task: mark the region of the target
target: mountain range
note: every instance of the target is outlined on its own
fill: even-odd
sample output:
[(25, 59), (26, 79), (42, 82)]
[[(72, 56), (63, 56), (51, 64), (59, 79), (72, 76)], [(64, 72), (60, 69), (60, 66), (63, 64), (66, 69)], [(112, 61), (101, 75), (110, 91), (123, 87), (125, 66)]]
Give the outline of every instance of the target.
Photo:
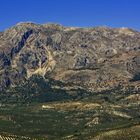
[(57, 24), (37, 24), (29, 22), (25, 23), (20, 23), (0, 33), (0, 104), (0, 138), (23, 139), (27, 139), (74, 140), (118, 140), (122, 139), (126, 140), (140, 139), (140, 110), (139, 112), (140, 103), (140, 32), (129, 28), (91, 27), (92, 28), (67, 27)]

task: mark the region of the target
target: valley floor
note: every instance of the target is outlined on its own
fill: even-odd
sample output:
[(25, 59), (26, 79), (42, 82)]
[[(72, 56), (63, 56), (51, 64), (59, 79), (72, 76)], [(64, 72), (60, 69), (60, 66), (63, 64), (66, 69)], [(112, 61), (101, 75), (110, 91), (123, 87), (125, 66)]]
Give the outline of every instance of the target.
[(107, 102), (89, 101), (85, 100), (81, 101), (75, 101), (52, 102), (44, 103), (35, 103), (28, 105), (5, 104), (1, 104), (0, 111), (0, 140), (27, 140), (71, 140), (140, 140), (140, 111), (139, 109), (140, 105), (138, 101), (136, 104), (115, 104)]

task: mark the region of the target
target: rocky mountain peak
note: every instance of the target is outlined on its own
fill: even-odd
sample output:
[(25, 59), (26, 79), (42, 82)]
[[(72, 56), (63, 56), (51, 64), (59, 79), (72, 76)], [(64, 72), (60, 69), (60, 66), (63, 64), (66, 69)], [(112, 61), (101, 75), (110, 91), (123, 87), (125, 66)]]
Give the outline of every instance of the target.
[(57, 24), (45, 24), (41, 25), (29, 22), (25, 23), (19, 23), (13, 27), (5, 31), (0, 33), (0, 89), (2, 90), (9, 86), (15, 86), (19, 84), (23, 84), (30, 77), (37, 74), (41, 75), (45, 78), (50, 77), (54, 79), (66, 82), (78, 84), (85, 85), (95, 91), (94, 85), (99, 86), (99, 82), (102, 86), (100, 88), (108, 87), (120, 82), (125, 81), (129, 82), (137, 75), (139, 75), (140, 67), (140, 59), (139, 55), (140, 51), (140, 33), (134, 30), (127, 28), (117, 28), (101, 27), (87, 28), (65, 27), (61, 25)]

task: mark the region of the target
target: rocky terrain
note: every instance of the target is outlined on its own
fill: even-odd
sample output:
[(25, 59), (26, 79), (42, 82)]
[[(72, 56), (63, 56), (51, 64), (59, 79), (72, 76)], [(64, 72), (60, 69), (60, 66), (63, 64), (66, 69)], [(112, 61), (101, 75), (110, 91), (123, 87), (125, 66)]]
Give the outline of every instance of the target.
[(140, 104), (140, 33), (132, 29), (126, 28), (95, 27), (91, 28), (66, 27), (56, 24), (42, 24), (42, 25), (31, 23), (18, 23), (18, 24), (0, 33), (0, 139), (24, 139), (75, 140), (93, 140), (121, 140), (119, 139), (129, 140), (140, 139), (140, 112), (139, 110)]
[(76, 84), (82, 84), (86, 87), (92, 90), (100, 90), (104, 89), (109, 88), (121, 82), (125, 83), (129, 83), (140, 79), (140, 59), (139, 55), (140, 51), (140, 33), (131, 29), (125, 28), (114, 28), (114, 29), (106, 27), (84, 28), (76, 28), (64, 27), (60, 25), (54, 24), (48, 24), (40, 25), (32, 23), (20, 23), (15, 26), (5, 31), (0, 33), (0, 89), (2, 90), (8, 87), (17, 86), (15, 85), (24, 84), (32, 75), (38, 74), (45, 78), (51, 77), (53, 79)]

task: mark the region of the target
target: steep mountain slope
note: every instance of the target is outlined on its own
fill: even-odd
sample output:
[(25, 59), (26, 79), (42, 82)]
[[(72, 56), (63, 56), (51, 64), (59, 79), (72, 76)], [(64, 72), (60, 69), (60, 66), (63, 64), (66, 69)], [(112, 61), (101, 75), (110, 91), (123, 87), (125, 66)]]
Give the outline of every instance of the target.
[(54, 24), (48, 24), (40, 25), (32, 23), (20, 23), (15, 26), (5, 31), (0, 34), (0, 89), (2, 90), (7, 87), (11, 87), (16, 86), (20, 84), (24, 84), (26, 80), (27, 80), (34, 75), (38, 74), (46, 78), (50, 78), (68, 83), (76, 84), (91, 90), (92, 91), (99, 91), (113, 87), (121, 83), (126, 83), (128, 84), (137, 81), (139, 81), (140, 77), (140, 37), (140, 33), (131, 29), (125, 28), (114, 28), (114, 29), (106, 27), (84, 28), (76, 28), (64, 27), (60, 25)]

